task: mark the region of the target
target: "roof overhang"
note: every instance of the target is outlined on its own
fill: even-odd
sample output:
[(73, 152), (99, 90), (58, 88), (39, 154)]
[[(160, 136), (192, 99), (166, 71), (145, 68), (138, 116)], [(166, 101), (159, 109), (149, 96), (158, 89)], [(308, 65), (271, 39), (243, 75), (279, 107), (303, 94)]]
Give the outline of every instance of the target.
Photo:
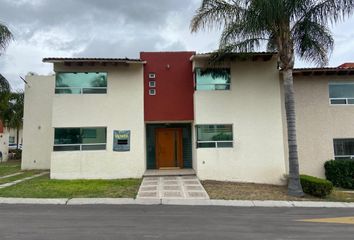
[[(273, 56), (277, 54), (277, 52), (247, 52), (243, 53), (229, 53), (224, 55), (223, 60), (231, 60), (250, 61), (248, 60), (254, 61), (258, 61), (260, 60), (267, 61), (271, 60)], [(190, 59), (191, 61), (198, 60), (203, 60), (210, 59), (213, 53), (203, 53), (201, 54), (197, 54), (193, 55)]]
[(329, 67), (327, 68), (296, 68), (293, 70), (293, 74), (295, 75), (310, 76), (329, 76), (338, 75), (340, 76), (351, 75), (349, 76), (354, 75), (354, 68), (333, 68)]
[(51, 57), (49, 58), (43, 58), (42, 62), (43, 61), (45, 63), (94, 63), (92, 64), (97, 63), (116, 63), (135, 64), (144, 64), (147, 62), (140, 59), (119, 58), (63, 58)]

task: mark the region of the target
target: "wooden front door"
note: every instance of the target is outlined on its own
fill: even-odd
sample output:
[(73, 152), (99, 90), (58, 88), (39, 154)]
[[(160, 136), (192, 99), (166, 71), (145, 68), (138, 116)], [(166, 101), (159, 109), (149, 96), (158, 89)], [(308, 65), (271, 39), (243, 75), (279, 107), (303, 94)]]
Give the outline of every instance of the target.
[(156, 131), (156, 165), (158, 169), (163, 168), (183, 168), (183, 160), (182, 137), (182, 129), (178, 128), (157, 128)]

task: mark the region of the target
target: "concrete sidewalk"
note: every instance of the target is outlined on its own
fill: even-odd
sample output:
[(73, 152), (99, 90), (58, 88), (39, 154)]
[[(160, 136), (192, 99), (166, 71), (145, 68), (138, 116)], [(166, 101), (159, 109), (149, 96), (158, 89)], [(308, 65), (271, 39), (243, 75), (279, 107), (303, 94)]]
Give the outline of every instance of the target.
[(0, 198), (0, 204), (37, 204), (60, 205), (177, 205), (200, 206), (222, 206), (245, 207), (281, 207), (292, 208), (296, 207), (305, 208), (354, 208), (354, 202), (350, 203), (340, 202), (325, 202), (303, 201), (258, 201), (230, 200), (222, 200), (180, 199), (144, 199), (122, 198), (74, 198), (70, 199), (68, 198), (52, 199), (20, 198)]

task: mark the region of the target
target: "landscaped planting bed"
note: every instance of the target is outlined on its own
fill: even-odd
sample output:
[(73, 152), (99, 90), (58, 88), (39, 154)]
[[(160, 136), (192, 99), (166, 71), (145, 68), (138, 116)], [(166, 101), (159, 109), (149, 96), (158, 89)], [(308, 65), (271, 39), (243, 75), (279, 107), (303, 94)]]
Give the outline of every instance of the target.
[(202, 181), (202, 184), (209, 195), (211, 199), (239, 200), (276, 200), (299, 201), (333, 201), (354, 202), (354, 192), (349, 192), (342, 189), (334, 189), (332, 193), (328, 196), (324, 198), (319, 198), (308, 195), (306, 195), (303, 198), (291, 197), (287, 195), (287, 186), (269, 185), (265, 184), (243, 183), (231, 182), (209, 181)]

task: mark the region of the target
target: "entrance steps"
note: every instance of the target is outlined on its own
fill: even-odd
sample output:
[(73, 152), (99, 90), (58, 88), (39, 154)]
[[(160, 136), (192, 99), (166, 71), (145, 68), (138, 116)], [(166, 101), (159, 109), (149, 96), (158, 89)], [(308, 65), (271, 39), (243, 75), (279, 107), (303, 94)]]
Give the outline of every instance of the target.
[(206, 199), (210, 199), (207, 193), (197, 177), (194, 175), (173, 176), (169, 176), (152, 176), (144, 177), (138, 192), (137, 199), (182, 199), (189, 199), (189, 200), (193, 199), (197, 200)]
[(143, 176), (144, 177), (155, 177), (172, 176), (196, 176), (194, 169), (156, 169), (152, 170), (146, 170)]

